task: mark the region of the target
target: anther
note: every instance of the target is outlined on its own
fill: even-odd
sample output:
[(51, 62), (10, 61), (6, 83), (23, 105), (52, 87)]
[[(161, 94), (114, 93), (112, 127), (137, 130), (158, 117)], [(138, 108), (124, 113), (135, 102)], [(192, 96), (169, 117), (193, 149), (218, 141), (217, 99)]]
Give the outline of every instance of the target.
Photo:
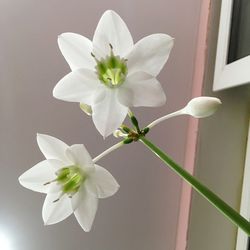
[(53, 179), (55, 180), (49, 181), (43, 184), (45, 186), (57, 181), (57, 179)]
[(93, 52), (90, 53), (92, 57), (93, 57), (97, 64), (99, 63), (99, 60), (98, 60)]
[(53, 203), (58, 202), (64, 194), (65, 193), (61, 193), (61, 194), (57, 199), (53, 201)]
[(113, 49), (113, 47), (111, 43), (109, 43), (109, 46), (112, 51)]

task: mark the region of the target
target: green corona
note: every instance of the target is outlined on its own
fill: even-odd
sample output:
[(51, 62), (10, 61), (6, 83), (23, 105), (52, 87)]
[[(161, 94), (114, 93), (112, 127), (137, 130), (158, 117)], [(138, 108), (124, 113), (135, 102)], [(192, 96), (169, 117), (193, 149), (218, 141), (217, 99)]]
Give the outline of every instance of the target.
[(71, 197), (77, 192), (78, 192), (81, 186), (85, 180), (86, 180), (87, 176), (81, 168), (76, 165), (74, 165), (70, 166), (64, 167), (60, 169), (55, 173), (57, 177), (57, 178), (52, 181), (48, 182), (43, 185), (47, 185), (53, 183), (51, 182), (56, 182), (61, 188), (61, 196), (53, 202), (59, 201), (58, 200), (65, 194), (66, 194), (70, 197)]
[(98, 78), (103, 84), (110, 88), (114, 88), (119, 86), (124, 83), (125, 80), (127, 75), (128, 70), (127, 67), (127, 59), (121, 58), (118, 56), (114, 55), (113, 50), (113, 48), (111, 44), (109, 44), (110, 48), (110, 55), (107, 56), (98, 60), (92, 52), (91, 54), (94, 58), (96, 62), (96, 67), (95, 67)]

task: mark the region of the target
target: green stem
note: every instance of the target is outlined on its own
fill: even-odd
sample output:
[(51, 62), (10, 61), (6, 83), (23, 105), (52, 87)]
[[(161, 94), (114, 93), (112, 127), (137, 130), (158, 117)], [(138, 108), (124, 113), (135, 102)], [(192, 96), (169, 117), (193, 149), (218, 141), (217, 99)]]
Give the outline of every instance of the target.
[(154, 153), (167, 165), (181, 177), (187, 182), (199, 193), (205, 198), (213, 205), (236, 225), (239, 227), (249, 235), (250, 235), (250, 223), (243, 217), (226, 203), (223, 200), (201, 183), (184, 169), (176, 163), (168, 156), (156, 146), (154, 144), (144, 137), (140, 137), (140, 141), (143, 143)]

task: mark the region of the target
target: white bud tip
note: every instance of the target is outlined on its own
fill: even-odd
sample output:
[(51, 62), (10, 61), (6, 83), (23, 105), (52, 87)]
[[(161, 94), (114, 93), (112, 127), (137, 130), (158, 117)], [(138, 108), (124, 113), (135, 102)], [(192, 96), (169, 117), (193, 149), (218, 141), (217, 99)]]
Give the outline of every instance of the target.
[(88, 105), (83, 103), (80, 103), (80, 107), (82, 111), (86, 113), (87, 115), (91, 116), (92, 114), (92, 110), (91, 106)]
[(222, 104), (220, 100), (220, 99), (214, 97), (200, 96), (202, 97), (197, 97), (192, 99), (187, 105), (184, 109), (184, 113), (188, 114), (196, 118), (202, 118), (207, 117), (215, 113), (220, 105)]
[(124, 137), (128, 136), (122, 132), (122, 131), (118, 129), (113, 132), (113, 136), (117, 138)]
[(121, 131), (120, 130), (116, 130), (113, 132), (113, 136), (117, 138), (120, 137), (119, 135)]

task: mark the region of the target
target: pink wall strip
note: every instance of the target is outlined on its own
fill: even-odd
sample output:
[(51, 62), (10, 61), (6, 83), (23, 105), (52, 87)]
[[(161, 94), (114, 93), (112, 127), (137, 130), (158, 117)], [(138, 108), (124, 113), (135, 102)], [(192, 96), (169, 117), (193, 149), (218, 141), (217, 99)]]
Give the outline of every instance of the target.
[[(200, 21), (198, 34), (197, 41), (197, 46), (193, 82), (192, 97), (194, 97), (202, 95), (203, 78), (204, 74), (205, 67), (206, 51), (207, 31), (209, 18), (210, 0), (203, 0), (201, 6), (200, 17)], [(187, 236), (190, 210), (192, 190), (189, 184), (183, 182), (182, 187), (182, 191), (180, 203), (180, 207), (176, 240), (176, 250), (185, 250), (187, 245)], [(190, 118), (189, 123), (187, 134), (187, 138), (185, 160), (185, 169), (193, 174), (195, 165), (196, 146), (197, 140), (198, 123), (198, 119), (194, 119)]]

